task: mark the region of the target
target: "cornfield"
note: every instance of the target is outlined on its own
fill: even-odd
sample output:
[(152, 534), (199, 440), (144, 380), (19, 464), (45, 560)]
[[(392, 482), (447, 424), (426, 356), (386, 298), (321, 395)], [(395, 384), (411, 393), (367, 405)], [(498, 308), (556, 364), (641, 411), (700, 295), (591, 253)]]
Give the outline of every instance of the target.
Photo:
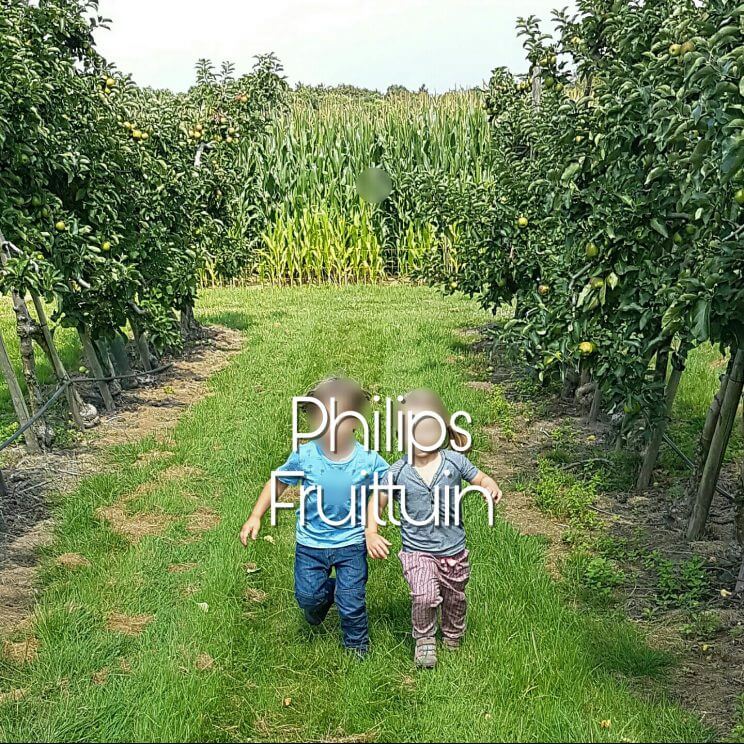
[[(436, 196), (439, 191), (451, 194), (489, 182), (490, 134), (480, 92), (474, 91), (451, 92), (437, 97), (424, 93), (355, 98), (345, 94), (307, 90), (293, 92), (286, 108), (261, 140), (243, 145), (242, 161), (246, 176), (245, 204), (236, 206), (247, 236), (256, 224), (255, 248), (241, 278), (281, 284), (324, 282), (377, 282), (391, 275), (413, 275), (426, 259), (453, 250), (452, 239), (463, 216), (455, 205), (440, 203)], [(379, 205), (367, 203), (358, 196), (355, 179), (369, 166), (382, 167), (392, 178), (393, 192)]]

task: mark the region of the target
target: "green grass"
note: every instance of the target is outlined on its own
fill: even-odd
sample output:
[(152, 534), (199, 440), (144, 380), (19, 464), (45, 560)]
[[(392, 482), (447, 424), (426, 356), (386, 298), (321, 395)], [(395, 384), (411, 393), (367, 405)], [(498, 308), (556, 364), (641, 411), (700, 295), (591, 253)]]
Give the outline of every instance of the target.
[[(373, 653), (361, 663), (341, 650), (337, 622), (331, 619), (327, 632), (311, 633), (302, 624), (292, 596), (293, 519), (286, 516), (272, 532), (275, 543), (260, 540), (246, 551), (236, 541), (238, 531), (269, 471), (287, 455), (290, 437), (290, 397), (331, 372), (346, 372), (380, 395), (393, 395), (423, 384), (439, 391), (448, 405), (470, 410), (479, 428), (496, 418), (487, 394), (467, 387), (464, 365), (446, 361), (461, 344), (455, 329), (488, 320), (472, 303), (405, 286), (212, 291), (200, 303), (200, 319), (241, 328), (247, 335), (246, 349), (212, 381), (214, 394), (186, 414), (177, 427), (171, 456), (139, 465), (136, 455), (156, 445), (151, 441), (115, 450), (108, 471), (89, 479), (58, 508), (57, 541), (49, 556), (34, 631), (40, 642), (39, 657), (26, 667), (0, 666), (0, 689), (29, 688), (24, 701), (0, 705), (0, 740), (310, 740), (363, 736), (382, 741), (480, 740), (485, 741), (542, 740), (698, 740), (712, 736), (697, 720), (662, 698), (649, 678), (664, 674), (669, 659), (648, 647), (632, 624), (571, 608), (546, 572), (539, 540), (521, 536), (502, 521), (488, 528), (483, 504), (475, 500), (467, 511), (473, 568), (470, 590), (469, 634), (460, 655), (445, 656), (437, 670), (419, 673), (412, 668), (408, 597), (397, 559), (373, 563), (368, 587)], [(126, 507), (169, 513), (176, 521), (165, 534), (131, 545), (94, 517), (94, 511), (147, 482), (173, 463), (203, 468), (204, 474), (157, 486)], [(155, 616), (140, 636), (125, 636), (105, 630), (105, 616), (112, 611)], [(220, 513), (221, 524), (196, 541), (184, 530), (183, 517), (200, 504)], [(70, 572), (53, 566), (53, 554), (75, 551), (89, 558), (91, 566)], [(213, 667), (199, 672), (194, 662), (201, 653), (215, 659)], [(260, 604), (244, 598), (249, 587), (267, 594)], [(169, 573), (171, 563), (196, 563), (192, 571)], [(94, 684), (94, 673), (109, 668), (105, 684)], [(247, 575), (242, 565), (253, 560), (262, 570)], [(479, 433), (474, 458), (486, 443)]]

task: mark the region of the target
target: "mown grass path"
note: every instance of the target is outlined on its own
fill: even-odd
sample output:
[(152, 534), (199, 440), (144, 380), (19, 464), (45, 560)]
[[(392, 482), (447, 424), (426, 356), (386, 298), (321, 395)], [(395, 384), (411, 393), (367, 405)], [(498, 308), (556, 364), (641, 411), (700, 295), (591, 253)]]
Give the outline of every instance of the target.
[[(109, 472), (90, 479), (60, 507), (57, 543), (43, 576), (46, 588), (31, 631), (38, 640), (38, 657), (23, 666), (2, 661), (0, 691), (25, 690), (25, 698), (0, 704), (1, 740), (300, 740), (357, 737), (379, 740), (697, 740), (709, 734), (698, 722), (671, 704), (633, 690), (653, 688), (644, 677), (662, 672), (666, 660), (646, 647), (629, 623), (598, 618), (570, 606), (544, 570), (539, 541), (521, 536), (503, 522), (489, 530), (483, 505), (474, 501), (469, 511), (469, 536), (473, 565), (469, 638), (458, 656), (445, 656), (436, 671), (419, 673), (412, 668), (408, 599), (397, 558), (371, 565), (369, 604), (374, 653), (361, 663), (343, 654), (334, 615), (326, 633), (311, 633), (301, 625), (292, 594), (293, 517), (287, 515), (276, 529), (263, 532), (274, 537), (243, 550), (235, 537), (263, 481), (289, 450), (291, 397), (325, 374), (344, 371), (384, 397), (422, 384), (438, 389), (450, 406), (470, 410), (478, 427), (487, 424), (494, 406), (486, 393), (466, 387), (465, 344), (456, 329), (483, 323), (487, 317), (472, 304), (403, 285), (372, 288), (314, 288), (209, 292), (201, 303), (201, 319), (243, 329), (248, 336), (244, 352), (212, 381), (214, 394), (185, 415), (167, 446), (150, 441), (113, 452)], [(134, 543), (112, 529), (112, 504), (118, 519), (129, 518), (147, 534)], [(91, 564), (71, 570), (54, 565), (54, 554), (81, 553)], [(121, 633), (139, 615), (142, 632)], [(247, 574), (244, 563), (253, 561), (261, 570)], [(486, 442), (479, 436), (474, 457)], [(150, 449), (161, 456), (141, 456)]]

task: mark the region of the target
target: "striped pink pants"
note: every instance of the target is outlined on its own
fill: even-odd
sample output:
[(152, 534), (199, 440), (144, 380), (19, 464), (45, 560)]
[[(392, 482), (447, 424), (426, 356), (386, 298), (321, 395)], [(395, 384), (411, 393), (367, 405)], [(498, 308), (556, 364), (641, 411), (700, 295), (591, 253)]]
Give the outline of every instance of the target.
[(441, 613), (441, 630), (444, 637), (458, 640), (464, 635), (466, 626), (466, 600), (465, 589), (470, 573), (468, 551), (465, 550), (455, 556), (439, 557), (425, 552), (402, 551), (398, 554), (402, 564), (404, 577), (409, 584), (412, 600), (412, 622), (414, 638), (434, 637), (437, 627), (437, 615)]

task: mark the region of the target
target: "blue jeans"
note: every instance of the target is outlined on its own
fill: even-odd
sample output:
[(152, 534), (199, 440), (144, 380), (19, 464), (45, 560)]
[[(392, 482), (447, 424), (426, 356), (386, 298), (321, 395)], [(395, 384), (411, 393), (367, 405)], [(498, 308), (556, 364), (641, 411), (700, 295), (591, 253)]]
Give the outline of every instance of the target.
[[(307, 620), (314, 625), (321, 623), (334, 601), (338, 609), (343, 637), (344, 646), (351, 649), (366, 650), (369, 646), (368, 624), (366, 608), (366, 584), (368, 573), (365, 542), (338, 548), (314, 548), (297, 544), (295, 556), (295, 597)], [(335, 581), (329, 574), (335, 568)]]

